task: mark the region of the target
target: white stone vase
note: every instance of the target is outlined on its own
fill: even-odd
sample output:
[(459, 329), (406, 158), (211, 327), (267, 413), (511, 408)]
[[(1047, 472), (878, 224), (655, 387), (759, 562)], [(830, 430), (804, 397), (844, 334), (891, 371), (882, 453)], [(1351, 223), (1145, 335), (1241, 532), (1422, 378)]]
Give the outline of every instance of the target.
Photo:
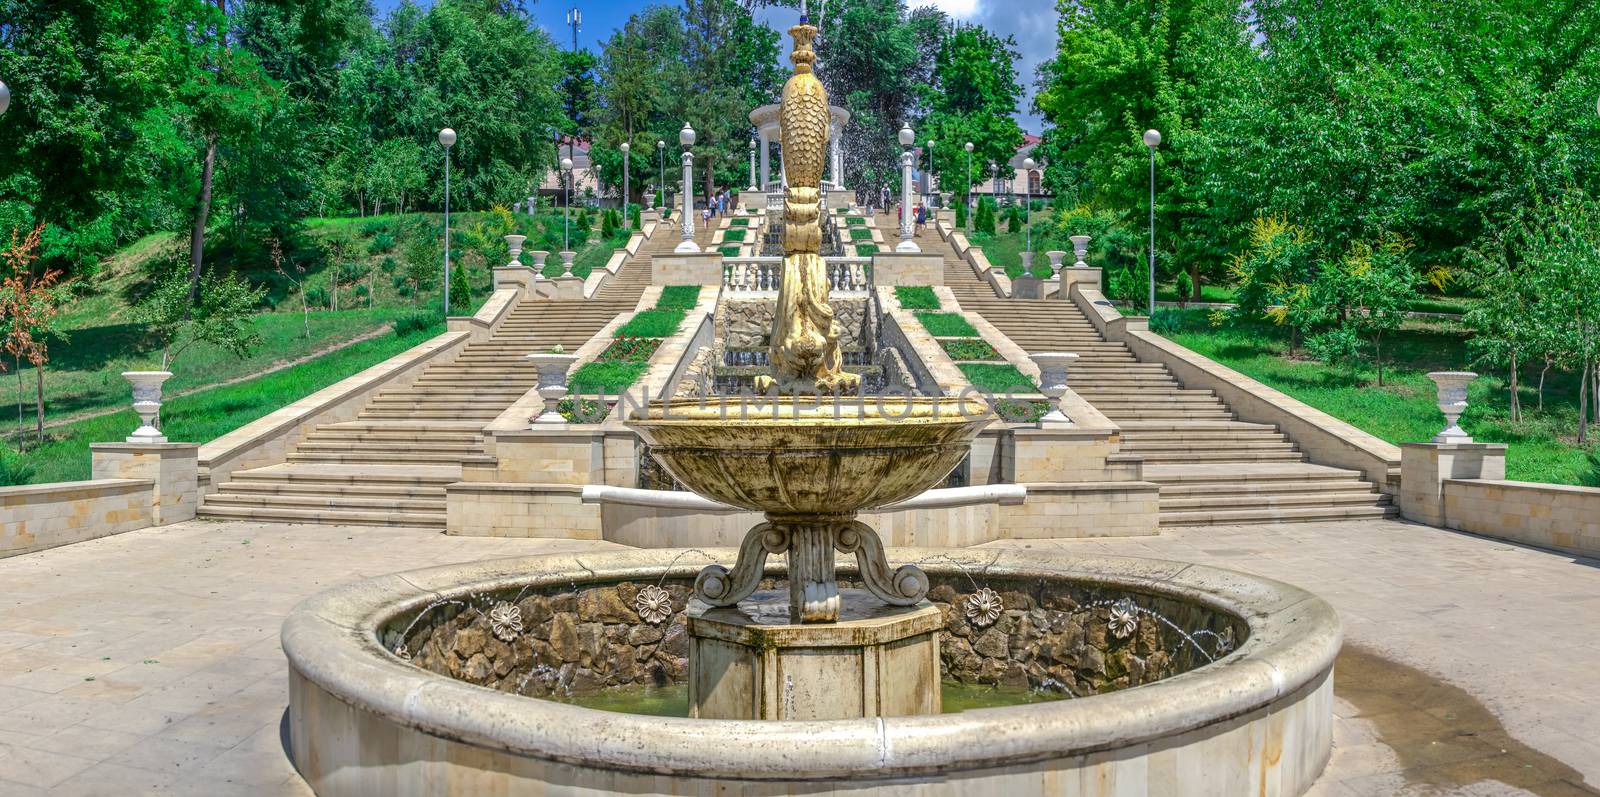
[(1068, 372), (1071, 364), (1080, 358), (1078, 354), (1067, 352), (1042, 352), (1029, 355), (1040, 371), (1040, 382), (1041, 392), (1051, 402), (1051, 411), (1039, 420), (1039, 426), (1071, 426), (1073, 421), (1062, 411), (1060, 404), (1067, 390)]
[(1087, 253), (1087, 246), (1092, 237), (1087, 235), (1075, 235), (1068, 238), (1073, 244), (1075, 260), (1073, 267), (1078, 268), (1087, 268), (1085, 260)]
[(1468, 386), (1478, 375), (1473, 372), (1461, 372), (1444, 371), (1427, 373), (1428, 377), (1436, 383), (1438, 406), (1445, 417), (1447, 425), (1441, 432), (1433, 437), (1432, 443), (1471, 443), (1472, 439), (1458, 426), (1458, 420), (1468, 406), (1467, 395)]
[(573, 276), (572, 271), (573, 262), (576, 253), (573, 251), (560, 251), (559, 255), (561, 259), (563, 270), (562, 277), (569, 277)]
[(536, 353), (525, 356), (538, 368), (538, 380), (537, 389), (545, 404), (544, 412), (533, 420), (532, 424), (559, 424), (567, 422), (558, 409), (559, 402), (568, 394), (568, 373), (577, 360), (577, 355), (561, 353)]
[(1032, 276), (1033, 253), (1025, 251), (1018, 254), (1021, 260), (1024, 276)]
[(1058, 278), (1063, 265), (1064, 259), (1067, 253), (1060, 250), (1052, 250), (1046, 252), (1053, 275)]
[(522, 235), (506, 235), (504, 238), (509, 247), (510, 258), (509, 267), (521, 267), (520, 256), (526, 237)]
[(168, 440), (157, 428), (161, 404), (163, 383), (173, 375), (168, 371), (130, 371), (121, 373), (123, 377), (128, 380), (132, 389), (133, 407), (141, 420), (141, 426), (125, 439), (128, 443), (164, 443)]
[(530, 254), (534, 262), (531, 267), (534, 271), (537, 279), (543, 279), (543, 271), (550, 252), (543, 250), (533, 250)]

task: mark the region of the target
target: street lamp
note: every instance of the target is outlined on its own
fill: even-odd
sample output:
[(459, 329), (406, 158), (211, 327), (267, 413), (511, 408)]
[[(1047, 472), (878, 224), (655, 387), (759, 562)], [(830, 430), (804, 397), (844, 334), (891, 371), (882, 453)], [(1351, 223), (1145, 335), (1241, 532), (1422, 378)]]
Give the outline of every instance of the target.
[(1148, 314), (1153, 316), (1155, 305), (1155, 247), (1154, 224), (1155, 180), (1155, 150), (1162, 140), (1161, 133), (1155, 129), (1147, 129), (1143, 135), (1143, 142), (1148, 149), (1150, 154), (1149, 167), (1149, 284)]
[(682, 187), (683, 197), (682, 241), (675, 249), (675, 253), (697, 253), (699, 249), (694, 242), (693, 201), (691, 190), (691, 183), (693, 176), (693, 156), (691, 148), (695, 141), (696, 133), (687, 121), (679, 134), (680, 145), (684, 148), (681, 158), (683, 173)]
[(902, 172), (901, 211), (901, 241), (896, 247), (896, 252), (909, 253), (917, 253), (921, 250), (913, 240), (914, 228), (912, 201), (912, 172), (914, 164), (914, 155), (911, 149), (916, 140), (914, 132), (907, 123), (898, 131), (898, 141), (904, 147), (901, 158)]
[(1026, 274), (1031, 274), (1033, 251), (1031, 245), (1032, 220), (1031, 211), (1031, 174), (1037, 163), (1030, 156), (1023, 161), (1025, 175), (1025, 200), (1023, 208), (1027, 222), (1026, 245), (1026, 256), (1024, 264)]
[(962, 183), (964, 195), (963, 200), (967, 205), (966, 211), (968, 215), (968, 230), (970, 235), (973, 212), (972, 200), (971, 157), (976, 145), (969, 141), (964, 144), (964, 149), (966, 153), (966, 172)]
[[(926, 182), (926, 194), (930, 197), (934, 195), (933, 177), (934, 167), (934, 149), (935, 141), (931, 139), (926, 141), (926, 146), (929, 156), (929, 167)], [(931, 200), (925, 200), (925, 204), (931, 205)]]
[(444, 290), (444, 306), (445, 316), (448, 317), (450, 312), (450, 257), (449, 253), (450, 241), (449, 213), (450, 187), (450, 162), (449, 151), (458, 138), (453, 129), (446, 127), (439, 131), (437, 139), (444, 151), (444, 170), (445, 180), (444, 203), (444, 242), (443, 246)]
[(657, 145), (658, 151), (658, 191), (661, 195), (660, 203), (658, 207), (665, 209), (664, 159), (664, 150), (665, 144), (664, 140), (658, 139)]
[(757, 139), (752, 138), (750, 142), (749, 155), (750, 181), (749, 192), (753, 193), (758, 191), (756, 183), (757, 178), (756, 169), (756, 152), (758, 145)]
[(631, 147), (628, 141), (623, 141), (619, 148), (623, 157), (622, 211), (624, 218), (624, 226), (631, 230), (631, 214), (629, 210), (629, 154)]
[(10, 91), (3, 81), (0, 81), (0, 115), (3, 115), (8, 108), (10, 100)]
[(574, 167), (571, 157), (560, 160), (564, 191), (564, 251), (572, 251), (570, 244), (570, 205), (571, 183), (571, 171)]

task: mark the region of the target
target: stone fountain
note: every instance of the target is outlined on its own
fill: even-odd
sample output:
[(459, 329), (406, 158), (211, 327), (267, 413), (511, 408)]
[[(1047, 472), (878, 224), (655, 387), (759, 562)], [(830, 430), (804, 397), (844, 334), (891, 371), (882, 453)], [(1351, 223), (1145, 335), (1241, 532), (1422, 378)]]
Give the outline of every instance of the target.
[[(844, 370), (821, 244), (820, 193), (830, 122), (827, 93), (813, 71), (815, 28), (804, 19), (792, 29), (795, 71), (783, 89), (781, 108), (786, 192), (783, 264), (770, 347), (771, 374), (757, 378), (757, 389), (773, 398), (759, 408), (656, 403), (630, 424), (679, 483), (704, 496), (766, 516), (746, 534), (733, 569), (710, 564), (696, 578), (690, 622), (690, 704), (693, 717), (730, 719), (826, 719), (939, 712), (939, 612), (924, 600), (930, 580), (915, 564), (891, 570), (876, 532), (857, 519), (858, 513), (908, 499), (936, 485), (960, 463), (978, 432), (994, 418), (987, 405), (974, 399), (859, 397), (859, 377)], [(756, 593), (769, 555), (787, 555), (789, 594)], [(863, 590), (839, 590), (834, 553), (854, 554)]]

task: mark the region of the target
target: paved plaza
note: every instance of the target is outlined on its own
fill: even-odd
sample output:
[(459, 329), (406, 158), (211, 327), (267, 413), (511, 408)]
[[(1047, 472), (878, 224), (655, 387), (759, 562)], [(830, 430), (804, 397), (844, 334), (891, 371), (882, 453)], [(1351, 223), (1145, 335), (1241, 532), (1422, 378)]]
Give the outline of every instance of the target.
[[(286, 672), (277, 637), (282, 618), (300, 599), (321, 589), (377, 574), (474, 559), (613, 546), (604, 543), (450, 537), (424, 530), (196, 521), (0, 560), (0, 795), (309, 794), (283, 752)], [(1312, 795), (1534, 794), (1543, 797), (1600, 794), (1600, 697), (1593, 685), (1600, 668), (1600, 563), (1402, 522), (1367, 521), (1169, 530), (1159, 537), (1003, 543), (1016, 546), (1175, 559), (1234, 568), (1295, 583), (1328, 599), (1343, 617), (1347, 642), (1338, 668), (1336, 744), (1331, 765)]]

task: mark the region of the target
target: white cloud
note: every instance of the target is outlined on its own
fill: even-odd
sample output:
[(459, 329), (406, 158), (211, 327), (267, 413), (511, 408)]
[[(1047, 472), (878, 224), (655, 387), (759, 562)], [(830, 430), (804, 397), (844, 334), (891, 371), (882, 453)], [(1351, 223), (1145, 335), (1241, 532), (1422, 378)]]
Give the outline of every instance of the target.
[(969, 21), (979, 14), (984, 11), (985, 4), (980, 0), (912, 0), (910, 8), (931, 7), (937, 8), (956, 20)]

